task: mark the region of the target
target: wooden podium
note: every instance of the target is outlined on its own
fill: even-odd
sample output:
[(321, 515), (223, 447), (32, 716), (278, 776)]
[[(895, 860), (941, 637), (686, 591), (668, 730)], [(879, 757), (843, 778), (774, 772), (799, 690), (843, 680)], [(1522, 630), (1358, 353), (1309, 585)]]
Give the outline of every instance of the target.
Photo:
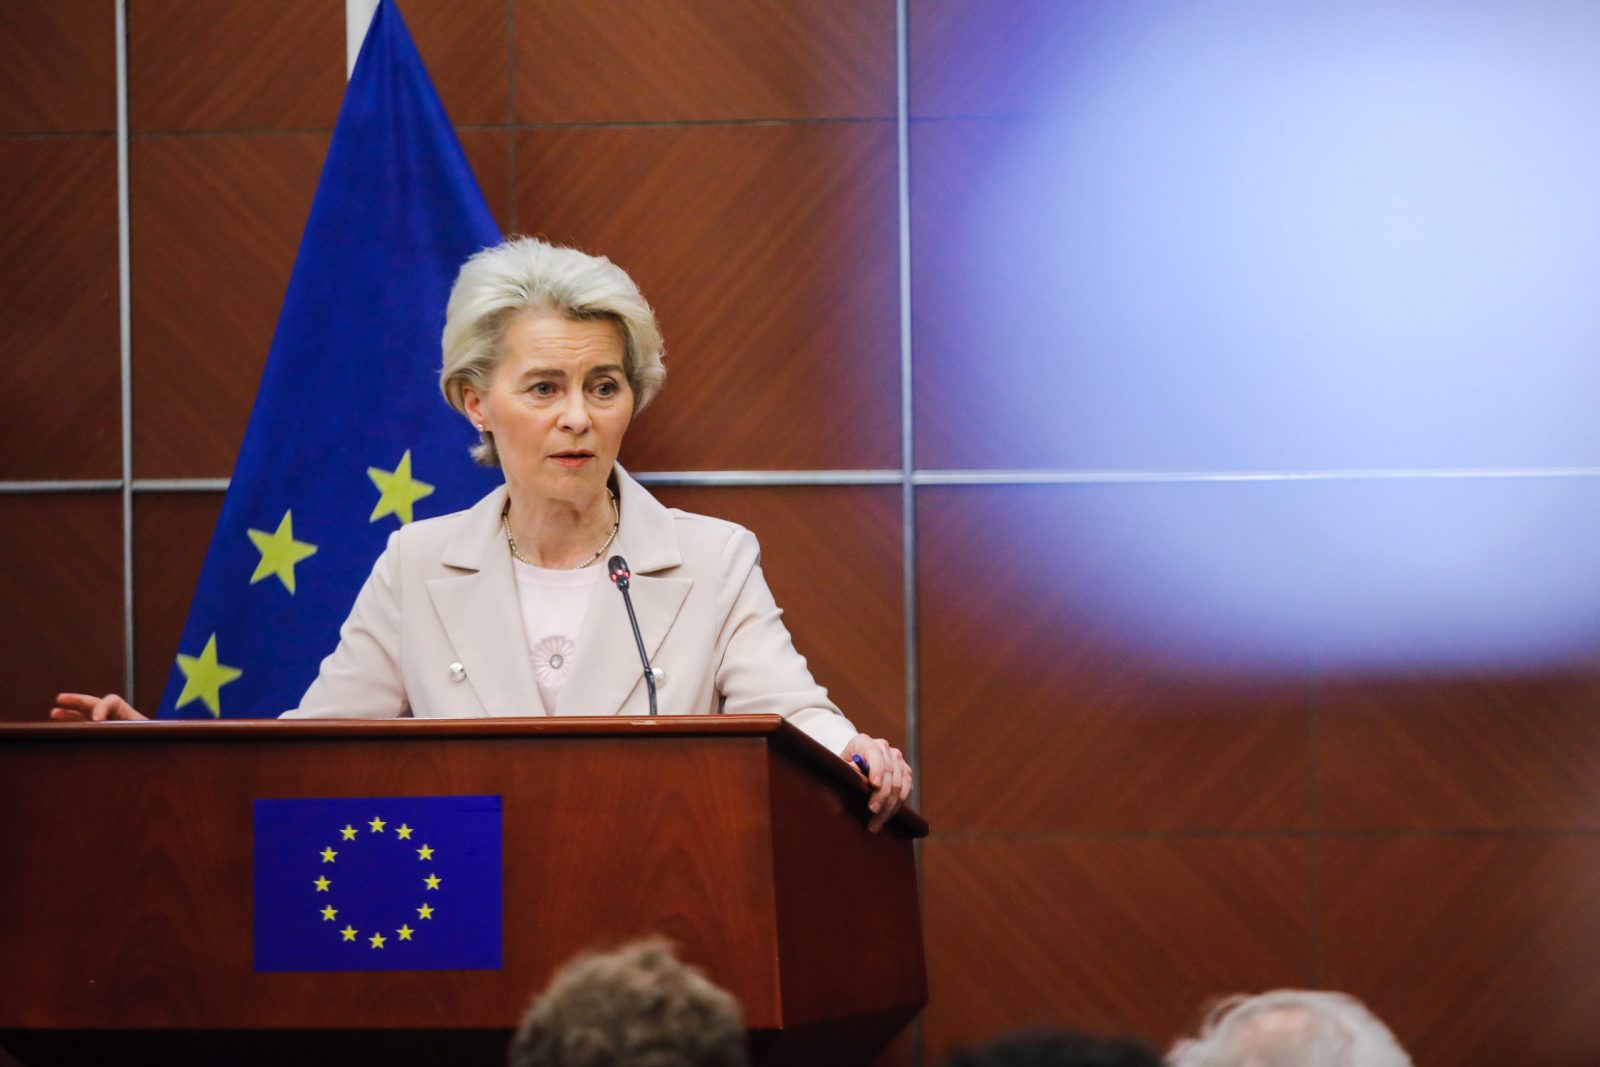
[[(636, 718), (0, 724), (0, 1046), (29, 1066), (127, 1058), (214, 1063), (503, 1062), (504, 1047), (533, 994), (574, 954), (662, 933), (742, 1003), (757, 1063), (867, 1065), (921, 1009), (926, 993), (913, 839), (927, 833), (922, 819), (904, 811), (879, 835), (867, 834), (864, 788), (851, 769), (776, 715)], [(498, 970), (257, 973), (253, 953), (252, 812), (255, 799), (468, 795), (498, 794), (503, 804), (503, 966)]]

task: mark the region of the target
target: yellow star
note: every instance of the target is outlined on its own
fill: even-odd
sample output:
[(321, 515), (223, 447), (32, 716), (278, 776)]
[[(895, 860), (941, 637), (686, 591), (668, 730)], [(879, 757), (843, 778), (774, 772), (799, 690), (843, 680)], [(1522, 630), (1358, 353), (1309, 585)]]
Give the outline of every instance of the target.
[(314, 883), (318, 892), (327, 892), (332, 883), (325, 877), (319, 877)]
[(401, 940), (410, 941), (414, 932), (409, 926), (403, 924), (397, 932)]
[(338, 853), (330, 847), (325, 848), (320, 854), (324, 863), (333, 863), (337, 854)]
[(348, 825), (340, 830), (344, 840), (354, 840), (358, 834), (354, 826)]
[(344, 941), (355, 941), (357, 937), (358, 931), (351, 926), (347, 925), (341, 932)]
[(408, 825), (403, 824), (395, 830), (397, 837), (402, 840), (409, 840), (413, 831)]
[(293, 539), (292, 511), (286, 511), (275, 532), (270, 534), (256, 529), (247, 529), (247, 535), (260, 553), (261, 558), (249, 582), (253, 585), (269, 576), (277, 576), (291, 594), (296, 592), (294, 565), (317, 552), (317, 546)]
[(424, 920), (431, 919), (434, 911), (432, 905), (424, 904), (418, 910), (420, 918)]
[(419, 859), (423, 860), (427, 860), (432, 858), (434, 851), (429, 845), (425, 844), (418, 850)]
[(374, 522), (386, 515), (394, 514), (403, 525), (413, 521), (413, 506), (415, 502), (433, 493), (434, 485), (413, 479), (411, 472), (411, 452), (407, 449), (394, 471), (385, 471), (376, 467), (368, 467), (368, 475), (380, 492), (380, 497), (369, 518), (369, 522)]
[(217, 661), (216, 636), (213, 632), (209, 638), (200, 656), (194, 657), (181, 654), (177, 655), (177, 663), (185, 678), (185, 683), (176, 703), (176, 708), (180, 709), (197, 699), (201, 699), (213, 718), (220, 716), (220, 688), (240, 677), (243, 672), (233, 667), (221, 664)]
[(386, 824), (380, 817), (376, 817), (368, 823), (369, 829), (373, 832), (382, 832)]
[(429, 890), (434, 890), (439, 887), (441, 880), (435, 875), (431, 874), (424, 879), (426, 886)]
[(331, 905), (323, 908), (321, 912), (325, 921), (331, 921), (335, 919), (338, 911)]
[(383, 948), (386, 938), (380, 933), (375, 933), (369, 940), (372, 947), (379, 949)]

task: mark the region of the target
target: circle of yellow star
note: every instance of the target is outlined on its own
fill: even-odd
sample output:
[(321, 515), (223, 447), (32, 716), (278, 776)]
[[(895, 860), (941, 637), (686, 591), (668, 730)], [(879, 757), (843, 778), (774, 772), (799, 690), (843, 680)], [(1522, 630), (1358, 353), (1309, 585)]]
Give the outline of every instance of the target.
[(424, 920), (432, 919), (434, 909), (431, 905), (425, 904), (418, 908), (419, 917)]
[(380, 933), (375, 933), (369, 940), (373, 948), (381, 949), (384, 945), (386, 938)]
[(287, 510), (274, 533), (269, 534), (252, 528), (247, 530), (247, 535), (262, 556), (250, 579), (252, 585), (270, 576), (276, 576), (292, 596), (296, 591), (294, 566), (318, 551), (316, 545), (293, 539), (292, 510)]
[(373, 832), (382, 832), (386, 824), (380, 817), (376, 817), (368, 823), (369, 829)]
[(433, 493), (434, 485), (414, 479), (411, 472), (411, 451), (406, 450), (394, 471), (386, 471), (376, 467), (368, 467), (369, 477), (380, 492), (380, 497), (369, 518), (369, 522), (374, 522), (386, 515), (394, 514), (403, 526), (413, 521), (413, 506), (415, 502)]
[(349, 941), (353, 942), (357, 939), (358, 931), (352, 926), (347, 925), (341, 932), (344, 941)]
[(436, 890), (442, 881), (435, 875), (431, 874), (424, 879), (427, 889), (432, 890)]
[(357, 835), (357, 830), (352, 826), (348, 824), (340, 831), (344, 840), (354, 840)]
[(396, 830), (397, 838), (403, 840), (409, 840), (414, 830), (407, 825), (403, 824)]
[(322, 909), (321, 913), (325, 921), (331, 921), (335, 919), (337, 914), (337, 910), (331, 904)]
[(314, 883), (318, 892), (327, 892), (332, 883), (325, 877), (319, 876)]
[(419, 859), (424, 861), (432, 858), (434, 851), (429, 845), (425, 844), (418, 850)]
[(178, 666), (186, 679), (175, 708), (180, 709), (197, 699), (201, 700), (213, 718), (220, 717), (220, 688), (242, 676), (242, 670), (218, 663), (216, 646), (217, 637), (212, 633), (199, 657), (180, 654), (176, 657)]
[(397, 932), (401, 940), (407, 941), (412, 940), (412, 935), (414, 932), (409, 926), (403, 924)]

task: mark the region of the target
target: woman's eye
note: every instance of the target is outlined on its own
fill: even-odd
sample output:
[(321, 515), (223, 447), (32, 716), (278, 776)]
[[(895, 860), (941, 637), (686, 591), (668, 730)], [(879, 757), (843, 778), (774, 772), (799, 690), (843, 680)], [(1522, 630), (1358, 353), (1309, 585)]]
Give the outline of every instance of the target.
[(552, 383), (548, 382), (536, 382), (530, 388), (530, 392), (539, 397), (547, 397), (554, 394), (554, 387)]
[(597, 384), (596, 389), (597, 394), (604, 398), (609, 398), (615, 396), (618, 392), (618, 388), (615, 382), (609, 380), (605, 380)]

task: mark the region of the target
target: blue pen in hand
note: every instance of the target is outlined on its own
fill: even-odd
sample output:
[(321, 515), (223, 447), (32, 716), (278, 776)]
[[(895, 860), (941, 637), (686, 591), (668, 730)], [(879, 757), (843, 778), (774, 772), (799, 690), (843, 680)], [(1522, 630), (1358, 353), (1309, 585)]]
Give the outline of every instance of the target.
[(851, 761), (865, 778), (870, 778), (870, 765), (859, 753), (851, 756)]

